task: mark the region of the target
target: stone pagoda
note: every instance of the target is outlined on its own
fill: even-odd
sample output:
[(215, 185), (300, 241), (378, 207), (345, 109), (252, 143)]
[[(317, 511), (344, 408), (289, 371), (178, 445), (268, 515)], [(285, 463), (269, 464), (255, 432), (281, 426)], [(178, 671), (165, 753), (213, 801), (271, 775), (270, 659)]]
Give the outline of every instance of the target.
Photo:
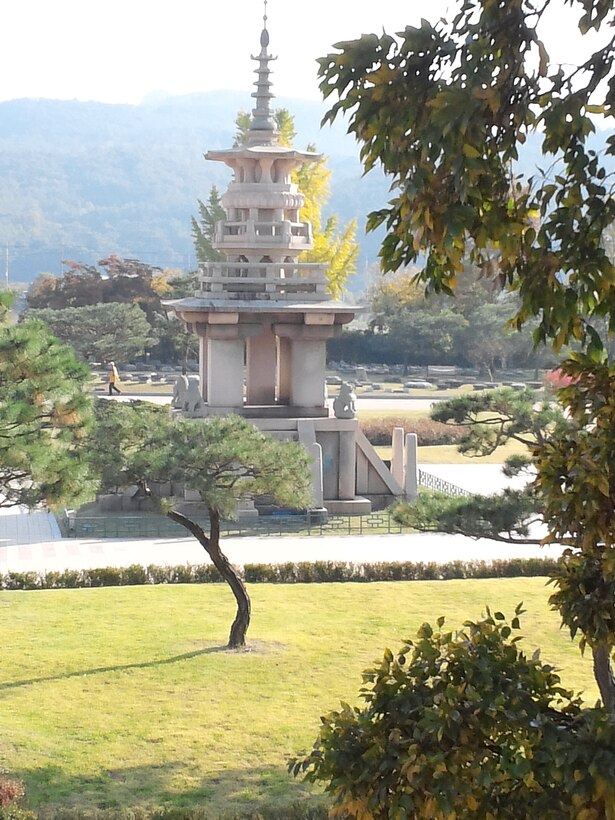
[[(326, 342), (352, 320), (359, 308), (331, 299), (326, 290), (326, 266), (299, 261), (302, 252), (313, 248), (311, 223), (299, 220), (304, 198), (290, 176), (302, 163), (318, 161), (321, 155), (281, 145), (271, 109), (271, 57), (265, 14), (256, 71), (255, 102), (246, 139), (236, 148), (209, 151), (204, 158), (224, 163), (233, 171), (233, 179), (220, 200), (226, 217), (217, 223), (213, 247), (224, 255), (224, 261), (207, 263), (200, 268), (200, 289), (195, 296), (166, 303), (199, 338), (200, 400), (190, 406), (189, 415), (202, 417), (235, 414), (250, 418), (261, 429), (279, 437), (294, 437), (306, 445), (324, 472), (320, 492), (329, 510), (369, 512), (371, 502), (356, 493), (358, 424), (355, 418), (329, 418), (325, 380)], [(402, 491), (396, 483), (372, 481), (374, 494), (390, 497)], [(316, 489), (316, 503), (323, 504)]]

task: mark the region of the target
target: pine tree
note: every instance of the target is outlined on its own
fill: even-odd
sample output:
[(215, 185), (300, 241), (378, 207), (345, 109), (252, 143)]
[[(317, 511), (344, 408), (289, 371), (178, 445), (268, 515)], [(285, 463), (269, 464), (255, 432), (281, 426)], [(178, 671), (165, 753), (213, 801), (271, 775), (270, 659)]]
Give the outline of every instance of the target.
[(209, 195), (207, 204), (198, 199), (199, 219), (192, 217), (192, 233), (197, 261), (200, 265), (210, 262), (221, 261), (225, 256), (213, 247), (215, 236), (216, 223), (225, 218), (225, 213), (220, 203), (220, 196), (216, 186), (212, 185)]
[(8, 309), (11, 299), (0, 293), (0, 507), (23, 505), (32, 508), (41, 505), (56, 507), (87, 498), (93, 486), (83, 454), (83, 448), (91, 418), (90, 401), (84, 390), (89, 374), (88, 369), (77, 360), (72, 350), (55, 339), (42, 322), (28, 321), (11, 326), (8, 321)]

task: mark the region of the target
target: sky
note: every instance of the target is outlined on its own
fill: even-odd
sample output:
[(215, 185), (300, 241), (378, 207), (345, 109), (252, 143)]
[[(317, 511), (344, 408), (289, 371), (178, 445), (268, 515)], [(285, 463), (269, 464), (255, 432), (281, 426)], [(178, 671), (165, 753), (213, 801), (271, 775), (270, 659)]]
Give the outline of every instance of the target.
[[(179, 95), (216, 90), (241, 90), (251, 88), (254, 65), (249, 54), (258, 54), (263, 12), (263, 0), (81, 0), (3, 0), (0, 18), (3, 33), (0, 43), (0, 101), (23, 98), (72, 99), (137, 104), (150, 95), (160, 93)], [(316, 77), (316, 58), (329, 52), (333, 43), (368, 33), (394, 32), (425, 17), (433, 21), (440, 16), (452, 16), (459, 0), (269, 0), (267, 10), (271, 53), (279, 57), (273, 68), (274, 93), (279, 96), (321, 100)], [(561, 61), (578, 56), (578, 43), (562, 0), (554, 0), (555, 7), (544, 34), (551, 56)]]

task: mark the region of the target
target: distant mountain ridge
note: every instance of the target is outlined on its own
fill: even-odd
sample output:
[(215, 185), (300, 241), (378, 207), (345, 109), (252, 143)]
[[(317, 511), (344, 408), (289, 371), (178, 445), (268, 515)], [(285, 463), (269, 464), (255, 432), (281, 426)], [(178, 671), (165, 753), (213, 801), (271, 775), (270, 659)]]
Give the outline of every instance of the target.
[[(202, 154), (209, 149), (231, 147), (236, 113), (252, 107), (251, 93), (226, 91), (151, 99), (137, 106), (87, 102), (26, 99), (0, 103), (0, 261), (8, 249), (10, 279), (29, 282), (40, 272), (61, 273), (61, 259), (74, 259), (91, 264), (113, 252), (164, 267), (191, 269), (195, 266), (190, 219), (197, 211), (197, 198), (206, 199), (213, 183), (223, 192), (230, 178), (230, 171), (220, 163), (206, 162)], [(279, 97), (273, 106), (287, 108), (295, 118), (298, 148), (313, 142), (327, 156), (333, 173), (328, 213), (337, 213), (343, 223), (356, 216), (361, 253), (359, 273), (351, 287), (355, 291), (362, 289), (362, 272), (375, 260), (382, 235), (364, 235), (365, 216), (372, 210), (384, 206), (389, 196), (389, 182), (377, 170), (363, 177), (356, 144), (341, 121), (321, 129), (319, 124), (326, 109), (324, 103)], [(526, 159), (533, 165), (540, 157), (537, 140), (527, 142)]]
[[(8, 245), (10, 277), (15, 280), (30, 281), (40, 272), (60, 273), (62, 258), (92, 263), (110, 253), (139, 258), (162, 267), (191, 268), (195, 266), (191, 234), (191, 216), (197, 213), (197, 198), (206, 199), (212, 183), (224, 191), (231, 174), (222, 164), (204, 161), (203, 152), (232, 145), (236, 113), (253, 103), (248, 92), (210, 92), (147, 102), (137, 106), (87, 102), (26, 99), (0, 103), (0, 254)], [(331, 212), (338, 212), (343, 222), (357, 215), (362, 228), (368, 210), (383, 203), (387, 186), (380, 174), (373, 175), (373, 182), (362, 181), (355, 143), (344, 132), (343, 124), (319, 130), (325, 107), (315, 102), (278, 98), (274, 104), (289, 109), (294, 116), (298, 133), (296, 145), (304, 148), (310, 141), (329, 156), (333, 170)], [(378, 242), (373, 239), (365, 243), (364, 265), (376, 257)], [(359, 186), (365, 194), (348, 198), (348, 191)]]

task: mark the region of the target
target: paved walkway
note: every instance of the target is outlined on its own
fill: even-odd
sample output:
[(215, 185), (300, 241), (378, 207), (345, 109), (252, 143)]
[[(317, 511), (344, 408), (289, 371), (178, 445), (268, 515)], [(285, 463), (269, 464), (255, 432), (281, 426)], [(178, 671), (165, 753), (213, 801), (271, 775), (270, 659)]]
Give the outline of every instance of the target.
[[(525, 545), (512, 546), (484, 539), (477, 541), (459, 536), (425, 533), (410, 533), (401, 535), (229, 537), (224, 539), (223, 547), (232, 562), (237, 564), (329, 560), (355, 562), (395, 561), (416, 561), (487, 560), (521, 557), (553, 557), (560, 554), (562, 548)], [(0, 573), (11, 571), (44, 571), (132, 565), (206, 563), (209, 559), (194, 538), (120, 539), (62, 539), (54, 518), (43, 512), (28, 513), (24, 510), (0, 510)], [(470, 491), (495, 492), (512, 483), (503, 477), (499, 465), (424, 465), (426, 469)]]
[[(456, 560), (489, 560), (522, 557), (556, 557), (562, 550), (558, 547), (542, 547), (527, 545), (511, 546), (486, 540), (475, 541), (459, 536), (424, 533), (411, 533), (399, 535), (328, 536), (284, 536), (225, 538), (222, 546), (229, 559), (238, 566), (248, 563), (275, 563), (330, 560), (363, 563), (386, 561), (445, 562)], [(0, 548), (0, 573), (11, 571), (45, 571), (131, 565), (172, 565), (209, 563), (209, 558), (193, 538), (179, 539), (69, 539), (30, 544), (18, 544)]]

